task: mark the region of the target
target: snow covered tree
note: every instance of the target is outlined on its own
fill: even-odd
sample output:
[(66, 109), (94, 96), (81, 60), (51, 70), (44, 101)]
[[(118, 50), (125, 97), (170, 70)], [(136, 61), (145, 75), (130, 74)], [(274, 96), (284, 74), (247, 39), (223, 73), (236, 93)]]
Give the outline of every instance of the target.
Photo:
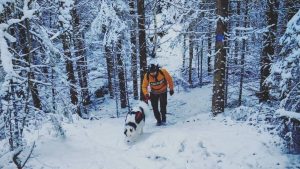
[(65, 60), (66, 68), (70, 90), (70, 95), (71, 101), (74, 106), (75, 111), (81, 118), (82, 116), (81, 111), (78, 102), (78, 94), (76, 84), (77, 82), (75, 78), (74, 67), (71, 50), (72, 46), (71, 45), (72, 25), (72, 19), (71, 12), (74, 6), (74, 2), (71, 0), (67, 1), (63, 0), (59, 0), (59, 20), (60, 28), (63, 33), (61, 34), (61, 38), (63, 46)]
[(267, 80), (269, 84), (273, 86), (272, 94), (276, 96), (279, 90), (280, 109), (277, 110), (276, 113), (282, 120), (280, 133), (282, 137), (286, 140), (286, 145), (290, 152), (295, 153), (299, 153), (300, 149), (300, 135), (299, 126), (300, 124), (298, 116), (300, 112), (300, 50), (299, 46), (300, 40), (299, 38), (300, 34), (300, 9), (292, 18), (291, 18), (286, 27), (285, 33), (280, 39), (280, 44), (282, 47), (278, 57), (273, 59), (273, 63), (271, 66), (271, 73)]
[[(241, 106), (242, 104), (243, 87), (244, 85), (245, 68), (245, 58), (247, 49), (246, 48), (246, 38), (243, 38), (242, 43), (241, 52), (240, 67), (241, 65), (240, 75), (239, 90), (238, 105)], [(248, 24), (248, 6), (249, 0), (245, 0), (245, 8), (244, 21), (244, 25), (243, 23), (244, 28), (247, 28)]]
[(277, 25), (278, 15), (277, 11), (278, 7), (278, 1), (276, 0), (268, 0), (267, 2), (266, 21), (268, 25), (269, 29), (269, 30), (264, 33), (264, 38), (263, 49), (261, 57), (261, 61), (260, 80), (260, 94), (259, 101), (261, 102), (265, 102), (269, 100), (270, 99), (269, 92), (269, 87), (265, 81), (266, 79), (270, 74), (270, 71), (271, 57), (272, 59), (275, 53), (275, 41), (276, 36), (275, 34), (277, 30)]
[(112, 52), (111, 46), (110, 46), (106, 44), (105, 43), (104, 48), (106, 61), (107, 71), (108, 87), (109, 92), (110, 96), (110, 98), (114, 98), (113, 81), (112, 82), (113, 77), (114, 61), (113, 63)]
[(146, 50), (147, 48), (146, 39), (145, 20), (145, 13), (144, 0), (138, 0), (137, 3), (138, 22), (138, 26), (139, 46), (139, 50), (140, 68), (140, 100), (144, 100), (144, 96), (143, 94), (141, 85), (142, 85), (144, 74), (146, 73), (147, 67), (147, 54)]
[[(0, 59), (5, 73), (1, 75), (5, 77), (0, 89), (0, 100), (1, 104), (0, 117), (0, 133), (4, 134), (4, 138), (7, 142), (8, 147), (8, 152), (11, 152), (11, 157), (9, 161), (16, 165), (18, 169), (23, 168), (31, 154), (27, 155), (24, 155), (24, 151), (29, 147), (23, 137), (23, 132), (25, 128), (32, 120), (32, 116), (41, 112), (41, 101), (38, 91), (37, 80), (33, 72), (36, 65), (35, 54), (36, 47), (33, 40), (33, 31), (31, 23), (31, 20), (36, 17), (36, 2), (34, 1), (24, 0), (26, 1), (12, 1), (0, 2), (0, 17), (1, 21), (0, 28)], [(2, 149), (7, 149), (5, 145)]]
[(192, 72), (193, 68), (192, 63), (194, 56), (194, 36), (192, 32), (194, 28), (191, 24), (189, 30), (192, 33), (189, 33), (189, 68), (188, 66), (189, 71), (188, 75), (189, 79), (188, 77), (189, 80), (188, 81), (191, 86), (192, 86), (193, 81), (192, 80)]
[[(168, 32), (172, 24), (180, 23), (183, 26), (178, 30), (180, 33), (173, 44), (180, 43), (182, 47), (182, 69), (181, 75), (184, 82), (187, 86), (194, 87), (200, 84), (200, 80), (197, 74), (197, 67), (199, 67), (198, 75), (200, 73), (200, 59), (197, 63), (198, 56), (199, 53), (195, 53), (196, 49), (202, 45), (202, 41), (204, 41), (201, 49), (203, 49), (203, 70), (208, 71), (204, 78), (208, 79), (206, 75), (209, 75), (212, 70), (212, 65), (213, 65), (211, 61), (214, 56), (214, 52), (212, 52), (213, 45), (212, 44), (214, 41), (214, 32), (216, 20), (215, 9), (215, 1), (211, 0), (207, 0), (199, 1), (193, 0), (191, 1), (186, 0), (182, 1), (175, 1), (171, 2), (167, 1), (162, 1), (159, 6), (163, 7), (162, 17), (160, 15), (160, 22), (164, 21), (164, 24), (160, 23), (158, 27), (164, 31), (164, 32)], [(197, 65), (199, 62), (199, 66)]]
[(122, 48), (122, 41), (121, 36), (119, 40), (118, 40), (116, 48), (117, 52), (117, 57), (116, 59), (118, 67), (118, 74), (119, 84), (120, 94), (121, 108), (125, 108), (127, 105), (127, 98), (126, 83), (125, 74), (123, 57)]
[[(21, 24), (17, 26), (19, 33), (19, 45), (21, 49), (21, 52), (25, 55), (24, 58), (28, 65), (29, 71), (27, 72), (28, 82), (29, 87), (31, 92), (33, 104), (34, 104), (35, 108), (39, 109), (43, 109), (41, 107), (41, 101), (39, 96), (39, 92), (37, 86), (36, 79), (33, 70), (32, 65), (35, 60), (33, 59), (36, 57), (34, 57), (32, 40), (32, 36), (30, 33), (31, 28), (30, 27), (29, 19), (27, 17)], [(32, 4), (28, 4), (29, 6)]]
[[(103, 0), (97, 16), (94, 20), (92, 24), (92, 29), (93, 33), (101, 36), (104, 46), (106, 61), (108, 76), (109, 86), (112, 85), (109, 88), (111, 91), (115, 86), (115, 90), (117, 85), (116, 82), (113, 86), (111, 77), (118, 78), (114, 75), (118, 75), (119, 86), (118, 90), (114, 92), (120, 91), (120, 95), (121, 107), (123, 108), (127, 106), (127, 100), (126, 81), (125, 76), (124, 63), (126, 60), (123, 56), (124, 52), (123, 47), (123, 39), (127, 38), (127, 34), (130, 33), (124, 30), (128, 27), (127, 23), (125, 19), (126, 14), (129, 15), (128, 7), (123, 1), (114, 2)], [(117, 71), (117, 73), (113, 72)]]
[[(279, 2), (278, 17), (278, 34), (281, 35), (277, 38), (280, 38), (284, 33), (286, 29), (288, 21), (296, 14), (300, 6), (300, 1), (298, 0), (283, 0)], [(280, 51), (280, 48), (279, 49)]]
[(81, 99), (80, 104), (81, 102), (83, 106), (84, 116), (87, 116), (87, 106), (90, 102), (90, 99), (88, 87), (88, 70), (87, 61), (86, 50), (83, 33), (83, 27), (81, 23), (80, 17), (77, 10), (78, 6), (78, 0), (75, 0), (74, 5), (75, 5), (71, 11), (73, 31), (73, 38), (74, 42), (75, 54), (77, 58), (76, 64), (77, 66), (77, 70), (80, 88)]
[(136, 4), (134, 0), (130, 0), (129, 2), (129, 6), (131, 21), (130, 27), (131, 39), (131, 71), (133, 82), (133, 89), (134, 99), (137, 100), (138, 100), (138, 74), (137, 55), (137, 40), (136, 42), (137, 36), (137, 19), (136, 10), (137, 12)]
[(280, 53), (280, 57), (272, 66), (271, 70), (271, 74), (267, 80), (274, 85), (278, 85), (279, 90), (281, 94), (280, 93), (281, 100), (282, 98), (281, 106), (287, 110), (291, 111), (300, 112), (300, 65), (299, 67), (300, 59), (300, 49), (298, 45), (300, 42), (299, 35), (300, 37), (300, 11), (298, 11), (287, 24), (287, 28), (284, 35), (280, 40), (280, 43), (283, 47)]

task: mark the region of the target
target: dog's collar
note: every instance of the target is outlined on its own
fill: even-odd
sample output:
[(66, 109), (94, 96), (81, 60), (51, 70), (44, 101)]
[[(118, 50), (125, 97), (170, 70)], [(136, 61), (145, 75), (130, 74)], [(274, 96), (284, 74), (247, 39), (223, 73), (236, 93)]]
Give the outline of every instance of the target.
[(132, 122), (129, 122), (125, 124), (134, 128), (136, 131), (137, 125), (136, 124)]
[(127, 114), (133, 115), (136, 114), (136, 111), (131, 111)]

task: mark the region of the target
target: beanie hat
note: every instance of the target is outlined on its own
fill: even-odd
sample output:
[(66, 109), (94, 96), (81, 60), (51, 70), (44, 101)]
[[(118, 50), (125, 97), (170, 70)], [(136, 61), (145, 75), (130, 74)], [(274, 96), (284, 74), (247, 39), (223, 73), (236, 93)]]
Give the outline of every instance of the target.
[(149, 70), (149, 72), (153, 72), (152, 73), (157, 71), (157, 66), (155, 64), (151, 64)]

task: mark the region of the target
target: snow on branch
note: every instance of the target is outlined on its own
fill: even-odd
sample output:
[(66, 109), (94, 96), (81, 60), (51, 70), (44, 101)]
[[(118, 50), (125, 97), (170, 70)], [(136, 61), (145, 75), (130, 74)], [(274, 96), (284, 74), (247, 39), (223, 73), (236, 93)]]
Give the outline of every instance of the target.
[[(28, 19), (32, 18), (34, 13), (35, 13), (35, 10), (30, 10), (29, 8), (29, 4), (30, 4), (29, 0), (25, 0), (22, 12), (23, 12), (23, 17), (22, 15), (21, 19), (11, 19), (6, 22), (8, 23), (1, 23), (0, 26), (0, 59), (2, 62), (3, 67), (8, 76), (17, 76), (13, 69), (12, 59), (13, 55), (12, 54), (9, 50), (8, 42), (15, 42), (16, 40), (14, 37), (7, 32), (8, 29), (11, 25), (19, 23), (26, 19)], [(3, 7), (4, 2), (1, 2), (0, 5), (0, 12), (2, 12), (1, 7)], [(10, 2), (8, 1), (3, 1), (6, 2)]]
[(59, 11), (59, 15), (58, 17), (59, 21), (61, 24), (64, 30), (72, 30), (71, 22), (72, 22), (71, 10), (73, 10), (74, 6), (74, 1), (72, 0), (60, 0), (61, 5), (60, 6)]
[(280, 117), (286, 117), (291, 119), (295, 119), (299, 121), (300, 121), (300, 113), (296, 113), (296, 112), (289, 111), (282, 109), (278, 109), (276, 112), (276, 114)]
[(103, 42), (108, 45), (112, 43), (112, 42), (116, 42), (124, 30), (126, 30), (127, 26), (126, 21), (122, 19), (120, 15), (119, 16), (119, 12), (125, 10), (126, 6), (126, 5), (121, 3), (117, 4), (114, 4), (117, 2), (114, 2), (103, 0), (97, 16), (93, 21), (91, 25), (91, 29), (93, 33), (94, 34), (99, 35), (103, 33), (104, 33), (104, 38)]
[(5, 33), (4, 31), (0, 29), (0, 48), (1, 58), (0, 56), (4, 70), (7, 74), (11, 76), (11, 75), (15, 75), (15, 72), (13, 70), (12, 58), (12, 54), (9, 52), (7, 42), (5, 38)]
[[(292, 18), (288, 23), (286, 30), (283, 36), (281, 37), (280, 42), (282, 48), (278, 58), (271, 67), (271, 74), (268, 78), (268, 82), (274, 85), (278, 85), (281, 92), (281, 96), (287, 98), (281, 103), (285, 104), (285, 102), (291, 101), (291, 98), (295, 98), (299, 98), (298, 91), (299, 93), (299, 88), (300, 78), (299, 74), (300, 50), (299, 43), (300, 45), (300, 9)], [(295, 99), (295, 103), (299, 104), (299, 102)]]
[(0, 3), (0, 13), (2, 13), (6, 5), (7, 4), (13, 2), (13, 0), (1, 0)]

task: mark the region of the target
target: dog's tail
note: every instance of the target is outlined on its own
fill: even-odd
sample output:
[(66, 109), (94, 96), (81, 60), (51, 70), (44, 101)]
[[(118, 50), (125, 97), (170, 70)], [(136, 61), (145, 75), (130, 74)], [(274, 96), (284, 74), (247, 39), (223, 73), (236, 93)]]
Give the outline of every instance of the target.
[(150, 111), (149, 105), (142, 101), (140, 101), (138, 106), (142, 109), (146, 117), (149, 115)]

